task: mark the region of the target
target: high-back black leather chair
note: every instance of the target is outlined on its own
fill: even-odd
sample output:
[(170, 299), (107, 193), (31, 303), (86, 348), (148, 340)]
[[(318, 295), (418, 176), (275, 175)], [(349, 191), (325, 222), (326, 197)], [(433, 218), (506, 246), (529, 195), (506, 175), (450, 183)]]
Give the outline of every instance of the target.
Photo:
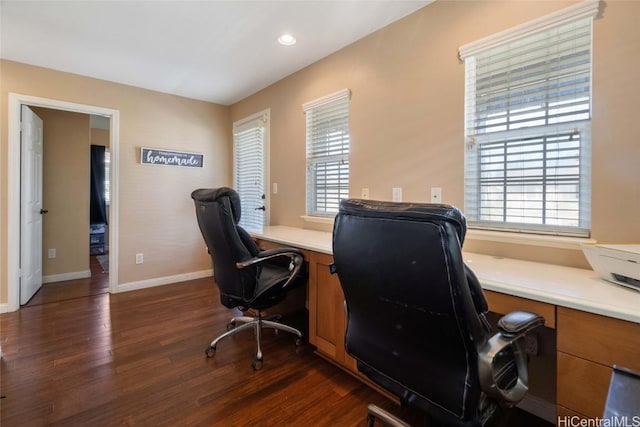
[[(498, 333), (492, 337), (491, 328), (485, 317), (488, 307), (478, 280), (463, 261), (461, 250), (466, 230), (465, 218), (457, 208), (445, 205), (382, 202), (364, 200), (343, 200), (334, 224), (333, 241), (334, 265), (345, 295), (347, 314), (346, 351), (357, 360), (358, 369), (375, 382), (398, 397), (403, 403), (418, 408), (436, 425), (479, 426), (495, 419), (499, 406), (512, 406), (524, 396), (528, 386), (527, 357), (522, 338), (527, 331), (543, 324), (544, 318), (532, 313), (515, 312), (501, 318), (498, 324)], [(375, 416), (392, 425), (403, 425), (384, 410), (370, 405), (368, 419), (371, 426)]]
[(227, 332), (213, 340), (206, 350), (207, 357), (213, 357), (219, 341), (244, 329), (254, 329), (257, 342), (257, 354), (251, 365), (256, 370), (261, 368), (263, 361), (261, 345), (262, 327), (268, 327), (296, 334), (296, 346), (301, 344), (302, 334), (299, 330), (276, 321), (280, 316), (263, 316), (261, 310), (271, 307), (283, 300), (289, 290), (305, 282), (305, 275), (301, 274), (304, 258), (300, 250), (292, 248), (279, 248), (260, 252), (251, 236), (238, 223), (241, 216), (240, 198), (236, 191), (230, 188), (223, 187), (215, 189), (199, 189), (192, 192), (191, 196), (195, 203), (197, 221), (212, 259), (215, 282), (219, 288), (221, 303), (228, 308), (239, 308), (243, 313), (251, 309), (256, 315), (233, 317), (227, 326)]

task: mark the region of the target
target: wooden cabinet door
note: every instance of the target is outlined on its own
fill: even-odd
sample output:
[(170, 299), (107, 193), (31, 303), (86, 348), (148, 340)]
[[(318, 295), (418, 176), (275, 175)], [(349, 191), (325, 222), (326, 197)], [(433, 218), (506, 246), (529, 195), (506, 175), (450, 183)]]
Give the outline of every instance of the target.
[(611, 374), (611, 368), (604, 365), (567, 354), (562, 352), (557, 352), (557, 404), (561, 406), (592, 418), (603, 416)]
[(601, 417), (604, 412), (613, 365), (617, 365), (635, 370), (640, 369), (640, 324), (559, 306), (557, 312), (557, 405), (592, 418)]
[(310, 254), (309, 269), (309, 341), (325, 356), (341, 365), (345, 363), (345, 355), (344, 342), (346, 323), (344, 304), (344, 296), (337, 275), (332, 275), (329, 270), (329, 266), (333, 261), (332, 256), (313, 252)]

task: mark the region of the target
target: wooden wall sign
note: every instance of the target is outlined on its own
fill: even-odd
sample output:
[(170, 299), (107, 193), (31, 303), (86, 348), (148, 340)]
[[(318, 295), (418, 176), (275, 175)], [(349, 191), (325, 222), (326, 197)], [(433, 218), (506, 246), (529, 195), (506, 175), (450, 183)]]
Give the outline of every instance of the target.
[(203, 168), (204, 155), (202, 153), (198, 153), (149, 148), (141, 148), (141, 164), (171, 166)]

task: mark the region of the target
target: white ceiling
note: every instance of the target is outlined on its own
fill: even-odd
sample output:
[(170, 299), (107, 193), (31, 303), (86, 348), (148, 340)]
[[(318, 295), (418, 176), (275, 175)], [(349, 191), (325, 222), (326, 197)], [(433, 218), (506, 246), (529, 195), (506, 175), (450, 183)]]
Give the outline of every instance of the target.
[[(250, 1), (51, 1), (0, 0), (0, 57), (11, 60), (226, 105), (236, 102), (428, 4), (432, 0)], [(291, 32), (299, 42), (292, 47), (280, 46), (275, 40), (282, 32)]]

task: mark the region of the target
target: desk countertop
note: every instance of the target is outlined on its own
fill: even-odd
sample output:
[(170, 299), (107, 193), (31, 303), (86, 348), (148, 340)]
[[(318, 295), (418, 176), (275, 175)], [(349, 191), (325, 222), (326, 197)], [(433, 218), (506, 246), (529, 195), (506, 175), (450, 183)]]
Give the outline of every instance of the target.
[[(478, 277), (484, 289), (512, 295), (634, 322), (640, 324), (640, 292), (608, 282), (600, 278), (594, 271), (590, 270), (497, 257), (474, 253), (464, 252), (465, 261)], [(282, 244), (332, 255), (332, 233), (284, 226), (269, 226), (261, 233), (252, 233), (256, 237)]]

